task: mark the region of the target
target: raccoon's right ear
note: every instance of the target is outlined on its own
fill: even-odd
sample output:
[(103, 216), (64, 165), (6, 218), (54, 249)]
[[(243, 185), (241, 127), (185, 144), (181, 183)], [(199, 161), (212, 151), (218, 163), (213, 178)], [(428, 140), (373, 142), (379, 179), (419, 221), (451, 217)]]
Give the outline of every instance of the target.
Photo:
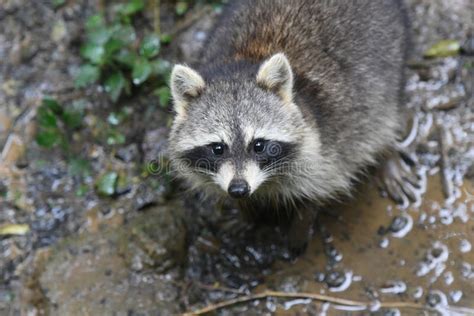
[(186, 108), (187, 104), (194, 98), (198, 96), (203, 91), (205, 87), (205, 83), (202, 77), (194, 70), (189, 67), (183, 65), (177, 64), (172, 70), (170, 83), (172, 96), (174, 101), (174, 109), (178, 115), (184, 115)]
[(289, 62), (286, 56), (282, 53), (277, 53), (263, 63), (260, 67), (257, 76), (257, 83), (264, 88), (275, 92), (286, 102), (291, 103), (293, 98), (293, 73)]

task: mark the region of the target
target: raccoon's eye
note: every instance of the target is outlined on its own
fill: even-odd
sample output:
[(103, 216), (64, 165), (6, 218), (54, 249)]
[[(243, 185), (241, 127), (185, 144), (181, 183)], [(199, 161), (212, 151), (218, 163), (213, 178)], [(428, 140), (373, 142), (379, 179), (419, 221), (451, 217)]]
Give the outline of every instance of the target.
[(212, 145), (211, 143), (212, 150), (214, 154), (214, 155), (219, 156), (223, 154), (224, 152), (225, 145), (221, 143), (213, 143)]
[(265, 141), (261, 139), (257, 139), (254, 143), (254, 151), (257, 153), (262, 153), (265, 149)]

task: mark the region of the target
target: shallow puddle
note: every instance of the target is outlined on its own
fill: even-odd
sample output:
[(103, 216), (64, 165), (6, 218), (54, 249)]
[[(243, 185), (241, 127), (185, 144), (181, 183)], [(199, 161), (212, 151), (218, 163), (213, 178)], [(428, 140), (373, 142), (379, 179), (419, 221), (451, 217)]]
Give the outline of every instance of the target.
[[(266, 282), (274, 288), (284, 287), (289, 277), (299, 276), (297, 292), (318, 293), (336, 297), (366, 302), (377, 306), (377, 302), (399, 302), (434, 303), (439, 299), (442, 304), (470, 307), (470, 312), (474, 312), (474, 252), (470, 249), (474, 242), (474, 198), (468, 193), (474, 190), (473, 182), (467, 181), (462, 188), (463, 194), (453, 206), (443, 207), (444, 198), (439, 176), (429, 177), (427, 192), (421, 206), (416, 208), (400, 209), (386, 198), (381, 198), (375, 187), (366, 184), (360, 191), (356, 200), (332, 210), (336, 216), (322, 215), (319, 221), (324, 228), (323, 234), (317, 234), (308, 247), (308, 251), (293, 264), (277, 263), (273, 269), (274, 273), (267, 277)], [(337, 249), (338, 258), (331, 257), (329, 249)]]

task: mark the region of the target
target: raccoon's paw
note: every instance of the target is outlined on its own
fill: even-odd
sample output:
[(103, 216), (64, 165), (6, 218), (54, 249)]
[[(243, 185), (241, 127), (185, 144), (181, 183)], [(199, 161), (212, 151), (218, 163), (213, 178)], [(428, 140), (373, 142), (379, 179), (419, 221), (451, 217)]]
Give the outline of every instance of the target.
[(315, 217), (315, 212), (309, 208), (305, 208), (297, 211), (291, 222), (288, 233), (288, 250), (290, 254), (291, 259), (295, 259), (306, 251), (310, 238), (312, 234), (312, 230)]
[(383, 190), (397, 203), (404, 207), (408, 207), (412, 203), (418, 206), (421, 202), (421, 197), (426, 189), (426, 171), (418, 163), (417, 159), (413, 156), (401, 150), (400, 150), (386, 160), (381, 169), (381, 171), (379, 183)]
[(309, 239), (308, 237), (304, 238), (299, 237), (295, 238), (293, 236), (293, 238), (289, 236), (288, 241), (288, 249), (290, 257), (290, 260), (294, 260), (301, 255), (305, 253), (306, 250), (308, 245)]

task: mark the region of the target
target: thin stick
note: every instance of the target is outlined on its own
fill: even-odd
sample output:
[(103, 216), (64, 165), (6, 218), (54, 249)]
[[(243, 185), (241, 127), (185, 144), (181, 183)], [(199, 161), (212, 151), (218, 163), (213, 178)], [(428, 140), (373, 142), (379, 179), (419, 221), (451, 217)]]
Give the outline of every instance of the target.
[(178, 34), (182, 32), (188, 28), (203, 17), (204, 16), (210, 14), (212, 11), (212, 7), (208, 6), (204, 6), (203, 8), (194, 13), (190, 15), (186, 15), (186, 16), (183, 21), (178, 22), (176, 25), (169, 33), (173, 38)]
[[(368, 308), (370, 304), (366, 302), (350, 300), (313, 293), (289, 293), (274, 291), (263, 291), (265, 292), (245, 296), (237, 297), (237, 298), (210, 305), (198, 310), (184, 313), (183, 316), (200, 315), (226, 307), (250, 301), (262, 299), (270, 297), (287, 298), (305, 298), (347, 306), (354, 306)], [(421, 304), (406, 302), (383, 302), (378, 306), (381, 308), (408, 308), (421, 310), (436, 311), (434, 308), (428, 307)]]
[(97, 4), (98, 11), (101, 13), (105, 13), (106, 1), (107, 0), (99, 0)]
[(153, 8), (153, 16), (154, 32), (158, 35), (162, 34), (161, 33), (160, 22), (160, 0), (155, 0), (152, 2)]
[(208, 285), (200, 283), (195, 283), (195, 284), (197, 287), (211, 291), (218, 291), (232, 293), (241, 295), (246, 294), (245, 292), (241, 290), (237, 290), (225, 287), (216, 286), (212, 285)]

